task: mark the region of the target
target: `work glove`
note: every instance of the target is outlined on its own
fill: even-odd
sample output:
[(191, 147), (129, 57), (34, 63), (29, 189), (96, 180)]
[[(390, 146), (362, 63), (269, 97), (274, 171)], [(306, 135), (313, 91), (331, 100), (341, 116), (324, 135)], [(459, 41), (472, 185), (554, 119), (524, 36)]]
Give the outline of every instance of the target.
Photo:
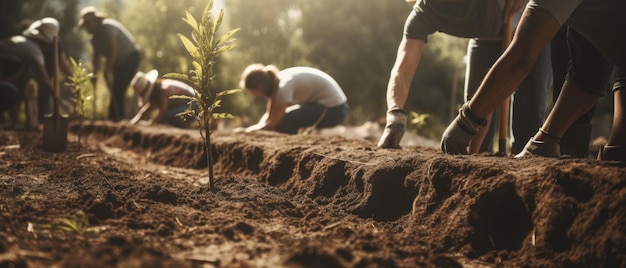
[(527, 143), (524, 148), (520, 153), (515, 156), (515, 158), (522, 158), (530, 156), (540, 156), (554, 158), (558, 158), (561, 156), (560, 149), (560, 145), (558, 141), (536, 141), (532, 137)]
[(407, 113), (402, 109), (395, 109), (387, 111), (386, 116), (386, 124), (377, 146), (381, 148), (400, 148), (399, 144), (405, 132), (407, 120)]
[(476, 134), (481, 126), (486, 126), (486, 120), (482, 119), (475, 115), (473, 113), (466, 102), (459, 111), (459, 115), (455, 118), (442, 135), (441, 144), (441, 148), (444, 153), (451, 154), (468, 154), (467, 148), (471, 140)]

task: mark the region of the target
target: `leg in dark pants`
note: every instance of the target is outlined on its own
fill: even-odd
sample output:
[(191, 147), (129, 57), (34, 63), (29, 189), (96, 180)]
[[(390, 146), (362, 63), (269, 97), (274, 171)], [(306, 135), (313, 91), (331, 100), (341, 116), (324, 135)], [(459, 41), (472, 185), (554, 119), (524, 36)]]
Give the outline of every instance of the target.
[(123, 62), (116, 65), (113, 74), (113, 79), (111, 91), (111, 97), (109, 109), (109, 119), (116, 122), (125, 118), (125, 101), (126, 93), (130, 83), (137, 71), (140, 59), (139, 52), (134, 53)]

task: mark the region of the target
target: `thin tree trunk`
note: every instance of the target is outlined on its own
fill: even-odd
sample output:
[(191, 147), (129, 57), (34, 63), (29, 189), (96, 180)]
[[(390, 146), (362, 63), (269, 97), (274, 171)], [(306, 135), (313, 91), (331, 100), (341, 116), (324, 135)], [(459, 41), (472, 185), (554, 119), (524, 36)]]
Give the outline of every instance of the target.
[(205, 122), (205, 134), (206, 136), (205, 149), (207, 156), (207, 163), (209, 175), (209, 188), (211, 191), (215, 191), (213, 165), (212, 152), (210, 134), (210, 126), (209, 122)]

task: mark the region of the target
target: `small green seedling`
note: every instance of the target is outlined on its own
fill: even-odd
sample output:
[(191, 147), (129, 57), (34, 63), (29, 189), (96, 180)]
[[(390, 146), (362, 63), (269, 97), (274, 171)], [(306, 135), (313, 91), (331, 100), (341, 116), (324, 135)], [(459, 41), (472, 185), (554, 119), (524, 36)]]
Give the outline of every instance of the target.
[(416, 132), (420, 129), (424, 127), (426, 124), (426, 120), (431, 115), (427, 114), (420, 114), (416, 112), (412, 111), (411, 110), (409, 114), (408, 125), (408, 129), (411, 131)]
[(64, 218), (58, 219), (52, 224), (48, 224), (40, 225), (39, 227), (44, 229), (59, 230), (63, 231), (68, 232), (82, 233), (92, 231), (96, 231), (99, 229), (96, 227), (90, 227), (89, 224), (87, 215), (81, 210), (78, 210), (75, 214), (73, 219)]
[(93, 73), (89, 73), (86, 68), (84, 64), (80, 61), (76, 62), (73, 58), (70, 57), (70, 61), (72, 65), (73, 71), (72, 75), (67, 78), (70, 80), (67, 84), (72, 90), (72, 95), (71, 99), (75, 106), (74, 112), (77, 117), (79, 121), (78, 144), (80, 148), (81, 143), (80, 139), (82, 135), (80, 135), (82, 127), (86, 104), (91, 101), (92, 97), (87, 95), (84, 89), (85, 84), (93, 77)]
[(222, 96), (240, 92), (240, 89), (235, 89), (220, 91), (215, 90), (212, 84), (215, 78), (214, 67), (217, 57), (235, 47), (233, 35), (240, 29), (235, 29), (218, 38), (216, 35), (225, 12), (221, 9), (216, 19), (212, 18), (213, 1), (210, 0), (204, 10), (199, 24), (187, 10), (186, 17), (182, 19), (192, 28), (191, 39), (181, 34), (178, 35), (186, 49), (193, 59), (192, 64), (194, 69), (187, 74), (171, 73), (165, 75), (165, 77), (181, 80), (194, 88), (195, 93), (193, 97), (177, 95), (170, 98), (185, 99), (189, 102), (188, 109), (178, 115), (184, 118), (191, 117), (197, 120), (200, 133), (205, 144), (209, 177), (209, 190), (215, 191), (213, 169), (213, 163), (210, 137), (212, 129), (212, 122), (217, 119), (234, 118), (230, 113), (214, 113), (215, 109), (220, 107)]

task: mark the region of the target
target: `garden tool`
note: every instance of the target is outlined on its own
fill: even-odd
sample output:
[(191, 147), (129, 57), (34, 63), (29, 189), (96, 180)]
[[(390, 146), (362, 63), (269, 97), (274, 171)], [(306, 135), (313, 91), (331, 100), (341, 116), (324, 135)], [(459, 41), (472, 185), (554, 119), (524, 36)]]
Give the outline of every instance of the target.
[(68, 121), (67, 115), (61, 115), (59, 111), (59, 64), (58, 41), (56, 35), (53, 39), (53, 65), (54, 69), (53, 80), (53, 109), (52, 114), (44, 116), (43, 127), (43, 149), (48, 151), (57, 152), (65, 151), (67, 147)]
[[(507, 155), (507, 151), (509, 135), (509, 125), (510, 103), (510, 96), (508, 96), (503, 102), (500, 107), (499, 120), (499, 137), (498, 152), (503, 155)], [(502, 43), (502, 48), (503, 54), (508, 47), (511, 41), (512, 37), (512, 19), (510, 16), (509, 18), (505, 18), (505, 22), (503, 26)]]

